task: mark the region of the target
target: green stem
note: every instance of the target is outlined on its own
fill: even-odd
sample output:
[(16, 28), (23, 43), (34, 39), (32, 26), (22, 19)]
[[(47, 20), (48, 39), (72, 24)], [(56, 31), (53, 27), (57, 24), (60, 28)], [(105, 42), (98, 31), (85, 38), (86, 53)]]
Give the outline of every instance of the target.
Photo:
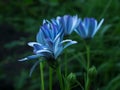
[(70, 84), (69, 81), (66, 87), (68, 87), (64, 90), (71, 90)]
[(68, 68), (67, 67), (67, 53), (65, 53), (65, 77), (67, 77)]
[[(87, 71), (89, 70), (90, 64), (90, 50), (89, 46), (86, 47), (87, 53)], [(89, 73), (87, 73), (87, 74), (88, 74)]]
[[(79, 85), (81, 88), (81, 90), (84, 90), (84, 88), (80, 82), (76, 80), (75, 81), (77, 84), (76, 85), (71, 88), (73, 88)], [(68, 90), (70, 90), (69, 88)]]
[(60, 85), (60, 90), (64, 90), (63, 87), (63, 83), (61, 71), (60, 65), (57, 69), (57, 73)]
[(76, 80), (75, 80), (78, 85), (83, 89), (81, 90), (84, 90), (84, 88), (80, 82)]
[(43, 67), (44, 67), (42, 62), (40, 62), (40, 69), (41, 81), (41, 90), (44, 90), (44, 78), (43, 71)]
[[(67, 78), (68, 70), (67, 57), (67, 53), (65, 53), (65, 78)], [(72, 90), (70, 88), (70, 84), (66, 84), (65, 87), (66, 89), (64, 90)], [(68, 81), (68, 83), (69, 83), (69, 82)]]
[(89, 90), (90, 86), (90, 81), (88, 73), (89, 72), (90, 62), (90, 50), (89, 46), (86, 46), (87, 56), (87, 76), (85, 86), (85, 90)]
[(53, 71), (51, 67), (49, 67), (49, 90), (52, 90), (52, 73)]
[(108, 0), (110, 1), (106, 3), (108, 4), (106, 4), (102, 13), (100, 17), (101, 18), (104, 16), (112, 3), (112, 0)]

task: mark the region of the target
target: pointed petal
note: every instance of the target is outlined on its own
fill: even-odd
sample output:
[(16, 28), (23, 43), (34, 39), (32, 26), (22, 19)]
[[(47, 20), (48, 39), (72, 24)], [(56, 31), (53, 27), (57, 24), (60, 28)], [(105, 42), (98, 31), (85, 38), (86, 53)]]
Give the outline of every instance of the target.
[(35, 42), (29, 42), (28, 45), (32, 47), (36, 47), (37, 49), (37, 47), (42, 48), (47, 48), (45, 46), (39, 43)]
[(56, 26), (57, 25), (51, 24), (51, 30), (52, 28), (51, 33), (52, 31), (51, 35), (52, 33), (51, 37), (52, 35), (52, 39), (53, 41), (56, 36), (58, 31), (58, 30)]
[(67, 20), (67, 27), (66, 25), (67, 29), (67, 33), (68, 35), (72, 33), (73, 29), (72, 28), (73, 24), (73, 20), (72, 16), (69, 16)]
[(47, 23), (46, 22), (45, 18), (43, 21), (43, 24)]
[(47, 23), (50, 23), (50, 21), (46, 19), (43, 20), (43, 25)]
[(77, 28), (81, 20), (80, 17), (79, 19), (77, 15), (72, 17), (72, 23), (73, 21), (72, 25), (71, 30), (73, 30)]
[(29, 42), (28, 45), (32, 47), (34, 47), (34, 43), (35, 44), (42, 45), (36, 42)]
[(51, 36), (50, 29), (49, 25), (51, 24), (44, 24), (41, 29), (43, 33), (43, 34), (45, 37), (46, 38), (53, 38)]
[(97, 26), (97, 22), (94, 18), (90, 18), (90, 19), (89, 23), (90, 21), (89, 29), (87, 37), (91, 38), (92, 37), (95, 30)]
[(19, 61), (24, 61), (31, 60), (37, 58), (41, 56), (45, 56), (42, 54), (38, 54), (40, 55), (32, 55), (22, 59), (18, 60)]
[(95, 29), (93, 34), (92, 37), (94, 36), (101, 26), (104, 20), (103, 18), (98, 25), (98, 27), (96, 24), (96, 29)]
[(47, 48), (47, 46), (45, 46), (39, 43), (35, 42), (29, 42), (28, 45), (34, 48), (33, 52), (35, 53), (39, 50), (44, 50), (42, 49), (46, 50)]
[(54, 43), (54, 47), (53, 45), (54, 49), (54, 54), (56, 54), (56, 53), (59, 48), (60, 47), (58, 47), (60, 42), (60, 38), (57, 38)]
[(57, 59), (57, 58), (61, 53), (63, 51), (63, 47), (59, 47), (59, 48), (55, 54), (55, 59)]
[(72, 41), (73, 40), (67, 39), (65, 40), (64, 40), (60, 43), (63, 44), (64, 44), (64, 43)]
[(78, 33), (78, 35), (79, 35), (83, 38), (85, 38), (87, 35), (87, 31), (84, 26), (82, 22), (80, 22), (78, 27), (75, 29), (76, 33)]
[(78, 41), (67, 40), (62, 41), (65, 43), (67, 42), (67, 44), (62, 48), (64, 49), (73, 44), (76, 44), (77, 42)]
[(65, 15), (63, 16), (61, 22), (62, 20), (62, 25), (64, 29), (64, 33), (67, 34), (68, 32), (68, 26), (67, 28), (68, 24), (68, 18), (71, 16), (67, 15)]
[(24, 59), (20, 59), (17, 61), (25, 61), (29, 59), (27, 58), (22, 58)]
[(86, 33), (88, 33), (89, 25), (90, 21), (89, 23), (89, 18), (85, 18), (83, 21), (85, 29), (86, 29)]
[(42, 45), (36, 44), (33, 45), (35, 51), (40, 50), (46, 48)]
[(30, 70), (30, 72), (29, 76), (31, 77), (32, 74), (35, 68), (39, 63), (40, 61), (39, 60), (35, 62), (35, 63)]
[(54, 48), (54, 53), (55, 59), (60, 55), (63, 49), (63, 47), (61, 43), (60, 42), (60, 38), (59, 38), (55, 41)]
[(99, 29), (104, 21), (104, 19), (102, 19), (99, 23), (97, 27), (97, 29)]
[(53, 42), (56, 42), (58, 39), (58, 37), (59, 39), (61, 34), (59, 33), (55, 38)]
[(41, 28), (36, 37), (37, 42), (43, 44), (45, 44), (43, 32), (42, 33)]
[(39, 50), (35, 52), (38, 54), (44, 53), (48, 53), (52, 54), (52, 52), (46, 49), (42, 49), (44, 50)]
[(46, 46), (47, 48), (46, 49), (52, 50), (53, 46), (53, 41), (50, 39), (46, 39), (46, 43), (47, 41)]

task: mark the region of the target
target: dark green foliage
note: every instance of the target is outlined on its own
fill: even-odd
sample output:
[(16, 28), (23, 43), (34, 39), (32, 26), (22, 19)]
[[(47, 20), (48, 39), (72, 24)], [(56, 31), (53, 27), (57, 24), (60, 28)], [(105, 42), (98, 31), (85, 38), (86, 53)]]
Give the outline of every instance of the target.
[[(35, 70), (31, 78), (29, 76), (29, 71), (31, 67), (34, 63), (34, 60), (29, 62), (18, 62), (17, 60), (25, 56), (32, 54), (32, 50), (33, 49), (28, 46), (27, 47), (27, 42), (36, 40), (36, 34), (39, 30), (40, 25), (42, 25), (42, 20), (45, 19), (49, 19), (54, 18), (57, 16), (61, 16), (66, 14), (75, 15), (77, 14), (78, 16), (83, 18), (86, 17), (94, 17), (99, 20), (104, 17), (105, 21), (103, 25), (99, 31), (95, 36), (91, 43), (91, 52), (90, 56), (91, 60), (91, 67), (95, 65), (97, 72), (97, 74), (95, 78), (92, 82), (91, 90), (120, 90), (120, 0), (13, 0), (15, 1), (9, 0), (0, 0), (0, 45), (2, 46), (0, 49), (0, 90), (40, 90), (40, 79), (38, 67)], [(74, 33), (69, 37), (71, 38), (78, 41), (78, 44), (72, 46), (65, 50), (60, 59), (61, 59), (61, 64), (63, 68), (63, 73), (64, 71), (64, 59), (67, 59), (68, 65), (68, 71), (69, 73), (73, 72), (76, 76), (76, 78), (84, 87), (84, 72), (86, 72), (86, 67), (85, 69), (86, 61), (86, 53), (84, 44), (80, 37), (75, 33)], [(45, 74), (45, 80), (46, 90), (48, 90), (48, 66), (46, 63)], [(54, 76), (53, 85), (54, 89), (52, 90), (58, 90), (58, 83), (57, 78), (58, 77)], [(81, 90), (80, 86), (76, 84), (74, 85), (73, 86), (73, 90)], [(9, 86), (9, 89), (4, 88)]]

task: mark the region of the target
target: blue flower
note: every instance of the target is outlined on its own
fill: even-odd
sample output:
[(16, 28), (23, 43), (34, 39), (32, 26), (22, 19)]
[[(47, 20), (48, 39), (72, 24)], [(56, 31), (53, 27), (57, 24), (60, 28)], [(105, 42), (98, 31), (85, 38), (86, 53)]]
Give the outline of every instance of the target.
[(44, 45), (47, 43), (49, 43), (54, 40), (56, 36), (59, 36), (62, 40), (63, 38), (63, 30), (61, 26), (59, 25), (54, 24), (51, 22), (47, 20), (46, 22), (44, 19), (44, 22), (42, 26), (41, 26), (36, 38), (38, 40), (36, 41)]
[(65, 16), (61, 17), (60, 22), (62, 25), (64, 31), (64, 35), (69, 35), (73, 32), (74, 28), (75, 30), (76, 28), (81, 20), (81, 18), (80, 20), (76, 14), (76, 16), (64, 15)]
[[(79, 19), (77, 15), (75, 16), (65, 15), (63, 16), (59, 17), (61, 16), (59, 16), (55, 18), (51, 19), (51, 22), (58, 26), (61, 26), (63, 29), (64, 35), (69, 35), (73, 32), (74, 28), (75, 30), (78, 25), (81, 19)], [(50, 21), (46, 20), (45, 19), (43, 23), (49, 22), (50, 24)]]
[(55, 17), (57, 18), (53, 18), (49, 21), (50, 20), (43, 20), (43, 24), (46, 23), (54, 23), (52, 24), (59, 26), (57, 27), (61, 27), (61, 23), (60, 20), (61, 22), (61, 17), (59, 16)]
[(104, 20), (103, 18), (98, 24), (98, 21), (96, 19), (92, 18), (86, 18), (82, 21), (81, 21), (75, 31), (83, 38), (85, 39), (88, 38), (93, 38), (94, 36), (101, 26)]
[[(36, 58), (43, 57), (48, 61), (52, 59), (52, 60), (56, 60), (59, 55), (61, 54), (64, 49), (73, 44), (75, 44), (78, 42), (67, 39), (68, 40), (63, 40), (63, 37), (62, 28), (61, 28), (56, 25), (52, 23), (44, 23), (43, 26), (41, 26), (40, 30), (37, 35), (36, 40), (37, 38), (37, 42), (29, 42), (28, 45), (32, 47), (33, 47), (33, 49), (34, 55), (29, 56), (18, 61), (24, 61), (34, 59)], [(39, 62), (37, 61), (33, 67), (31, 73), (33, 70), (33, 69)]]
[(63, 30), (60, 31), (63, 31), (64, 37), (65, 35), (69, 35), (73, 32), (74, 28), (75, 30), (76, 28), (80, 22), (81, 21), (80, 17), (79, 19), (77, 15), (73, 16), (68, 15), (64, 15), (64, 16), (59, 17), (61, 16), (59, 16), (50, 20), (51, 21), (45, 20), (44, 19), (43, 24), (48, 23), (52, 23), (57, 26), (60, 27), (62, 27)]

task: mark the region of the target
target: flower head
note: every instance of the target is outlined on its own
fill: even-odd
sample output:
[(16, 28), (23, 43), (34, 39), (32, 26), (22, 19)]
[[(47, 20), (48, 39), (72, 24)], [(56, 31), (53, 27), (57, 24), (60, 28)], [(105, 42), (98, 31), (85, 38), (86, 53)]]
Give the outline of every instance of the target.
[(73, 32), (74, 28), (75, 30), (78, 25), (81, 19), (80, 20), (76, 14), (76, 16), (64, 15), (65, 16), (61, 17), (60, 23), (62, 24), (65, 36), (66, 35), (69, 35)]
[(48, 21), (44, 21), (44, 24), (41, 26), (36, 38), (38, 40), (36, 41), (44, 45), (45, 45), (49, 42), (50, 43), (51, 41), (52, 43), (54, 39), (55, 40), (56, 37), (60, 37), (62, 41), (63, 37), (63, 28), (59, 25), (57, 25), (47, 20)]
[[(29, 43), (30, 46), (34, 47), (34, 50), (35, 54), (44, 54), (42, 55), (46, 57), (45, 58), (49, 59), (50, 58), (57, 59), (57, 58), (61, 53), (63, 50), (64, 49), (69, 46), (69, 45), (74, 44), (77, 42), (75, 41), (70, 40), (66, 39), (68, 40), (63, 40), (63, 36), (61, 31), (62, 31), (60, 27), (60, 29), (56, 26), (53, 24), (47, 24), (46, 26), (46, 24), (42, 26), (38, 34), (37, 35), (37, 44), (33, 42)], [(64, 43), (68, 43), (65, 45), (64, 47)], [(44, 52), (41, 52), (42, 51)]]
[(70, 35), (73, 31), (73, 30), (77, 29), (76, 28), (79, 24), (81, 20), (80, 17), (79, 19), (77, 15), (73, 16), (69, 15), (65, 15), (63, 16), (59, 17), (61, 16), (59, 16), (55, 18), (51, 19), (51, 21), (45, 20), (44, 19), (43, 24), (48, 23), (52, 23), (57, 26), (60, 27), (62, 27), (63, 30), (60, 31), (63, 31), (64, 37), (66, 35)]
[(85, 39), (88, 38), (93, 38), (94, 36), (101, 26), (104, 20), (103, 18), (98, 24), (98, 21), (96, 19), (92, 18), (86, 18), (82, 21), (81, 21), (75, 31), (83, 38)]
[(73, 44), (77, 43), (76, 41), (68, 40), (70, 39), (64, 40), (63, 41), (63, 37), (62, 28), (57, 25), (56, 25), (52, 23), (44, 23), (43, 26), (41, 26), (40, 30), (37, 35), (36, 40), (37, 38), (37, 42), (29, 42), (28, 45), (32, 47), (33, 47), (33, 49), (34, 55), (29, 56), (20, 60), (21, 61), (29, 60), (34, 59), (39, 57), (43, 57), (47, 60), (49, 60), (47, 61), (51, 60), (55, 61), (57, 58), (62, 52), (65, 48)]

